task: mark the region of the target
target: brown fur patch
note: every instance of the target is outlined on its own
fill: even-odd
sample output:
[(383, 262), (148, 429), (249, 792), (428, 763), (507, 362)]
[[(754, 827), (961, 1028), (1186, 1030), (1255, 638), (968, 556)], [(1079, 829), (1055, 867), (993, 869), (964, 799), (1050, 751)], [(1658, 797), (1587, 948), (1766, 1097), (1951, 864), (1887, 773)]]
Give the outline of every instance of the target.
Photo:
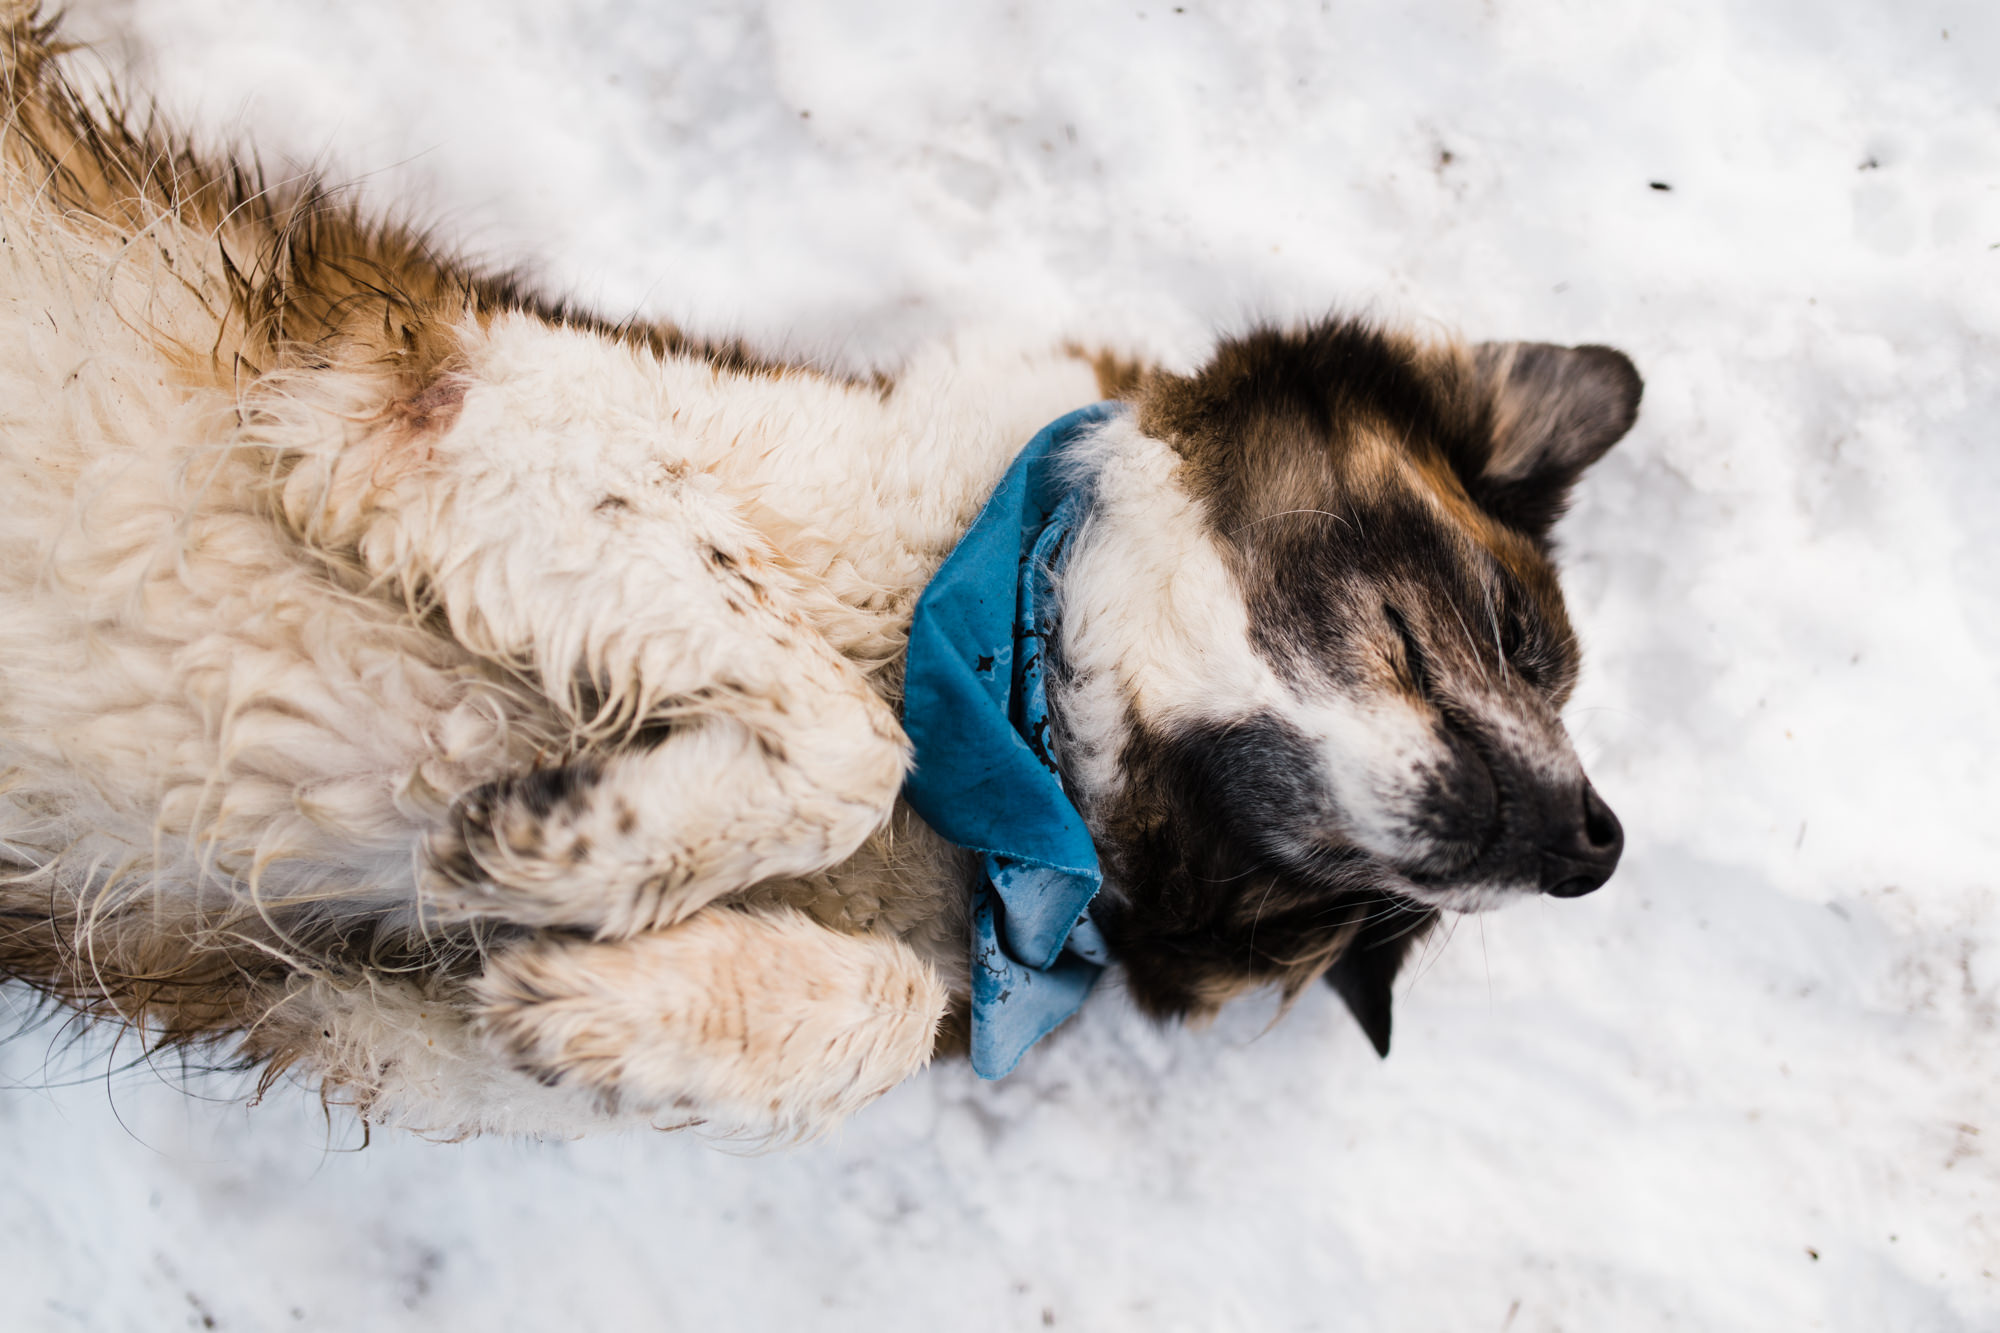
[(1137, 398), (1147, 376), (1152, 373), (1152, 367), (1135, 359), (1127, 358), (1111, 351), (1101, 349), (1093, 350), (1076, 343), (1069, 343), (1064, 346), (1065, 353), (1090, 364), (1096, 379), (1101, 398), (1128, 400)]
[(460, 376), (447, 374), (436, 379), (415, 393), (390, 405), (389, 416), (399, 430), (411, 436), (432, 435), (448, 431), (456, 421), (463, 407), (469, 386)]
[(147, 1051), (171, 1051), (229, 1068), (266, 1065), (258, 1087), (266, 1088), (320, 1041), (322, 1033), (297, 1030), (282, 1008), (307, 959), (309, 972), (325, 976), (394, 976), (426, 988), (455, 986), (476, 973), (492, 940), (511, 936), (509, 928), (478, 925), (414, 935), (371, 918), (330, 923), (312, 912), (311, 905), (270, 908), (262, 915), (240, 907), (190, 916), (170, 926), (145, 909), (86, 919), (52, 899), (47, 913), (0, 912), (0, 981), (13, 981), (90, 1019), (132, 1028)]

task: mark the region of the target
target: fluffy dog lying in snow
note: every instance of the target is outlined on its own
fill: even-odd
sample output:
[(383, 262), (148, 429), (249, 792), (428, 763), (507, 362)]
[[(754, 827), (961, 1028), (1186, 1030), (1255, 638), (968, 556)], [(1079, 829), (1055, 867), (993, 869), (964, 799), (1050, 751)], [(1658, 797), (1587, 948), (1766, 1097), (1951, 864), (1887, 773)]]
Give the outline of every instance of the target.
[(977, 358), (939, 349), (889, 379), (854, 381), (654, 327), (600, 322), (439, 256), (418, 234), (360, 217), (309, 185), (268, 188), (251, 167), (210, 161), (69, 90), (39, 19), (7, 10), (0, 217), (0, 970), (54, 997), (171, 1043), (218, 1043), (384, 1119), (438, 1131), (559, 1130), (630, 1120), (806, 1134), (834, 1123), (963, 1038), (971, 979), (969, 906), (983, 869), (898, 801), (911, 761), (899, 712), (912, 607), (1025, 442), (1054, 417), (1109, 394), (1127, 404), (1082, 431), (1070, 462), (1091, 503), (1061, 566), (1046, 691), (1063, 783), (1104, 865), (1094, 924), (1139, 1005), (1163, 1017), (1201, 1017), (1248, 988), (1330, 980), (1385, 1049), (1390, 980), (1436, 914), (1598, 887), (1619, 856), (1619, 825), (1585, 779), (1558, 717), (1578, 662), (1547, 544), (1572, 482), (1632, 425), (1641, 381), (1610, 349), (1422, 342), (1346, 321), (1231, 340), (1192, 375), (1075, 353)]

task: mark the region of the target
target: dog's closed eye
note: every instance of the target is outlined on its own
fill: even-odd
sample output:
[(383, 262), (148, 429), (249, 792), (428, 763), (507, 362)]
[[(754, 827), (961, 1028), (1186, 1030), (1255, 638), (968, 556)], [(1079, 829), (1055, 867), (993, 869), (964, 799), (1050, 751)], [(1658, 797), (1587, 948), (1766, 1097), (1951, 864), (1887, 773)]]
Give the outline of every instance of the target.
[(1421, 695), (1431, 694), (1432, 675), (1428, 661), (1417, 641), (1406, 618), (1392, 605), (1385, 604), (1383, 608), (1385, 617), (1399, 638), (1403, 671), (1412, 688)]

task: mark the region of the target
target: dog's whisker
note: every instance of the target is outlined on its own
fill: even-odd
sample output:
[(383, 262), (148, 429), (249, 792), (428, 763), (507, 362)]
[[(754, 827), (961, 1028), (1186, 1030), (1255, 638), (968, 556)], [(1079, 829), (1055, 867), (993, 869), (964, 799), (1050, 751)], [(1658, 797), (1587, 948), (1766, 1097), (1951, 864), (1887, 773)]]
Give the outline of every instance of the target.
[(1285, 510), (1256, 518), (1233, 530), (1230, 535), (1235, 536), (1249, 529), (1282, 517), (1294, 515), (1313, 515), (1333, 519), (1334, 521), (1350, 528), (1355, 527), (1345, 516), (1331, 511), (1307, 508)]

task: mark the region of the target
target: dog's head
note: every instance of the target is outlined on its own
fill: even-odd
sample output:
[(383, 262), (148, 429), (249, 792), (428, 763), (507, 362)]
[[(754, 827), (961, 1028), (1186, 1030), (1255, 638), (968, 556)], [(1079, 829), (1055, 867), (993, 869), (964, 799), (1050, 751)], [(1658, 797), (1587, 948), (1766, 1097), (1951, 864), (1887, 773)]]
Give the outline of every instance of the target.
[(1275, 982), (1291, 993), (1325, 972), (1386, 1053), (1390, 983), (1406, 951), (1443, 910), (1480, 911), (1520, 894), (1583, 895), (1607, 881), (1623, 847), (1619, 822), (1587, 781), (1558, 715), (1576, 680), (1578, 653), (1550, 558), (1549, 533), (1577, 477), (1633, 425), (1642, 383), (1627, 358), (1607, 348), (1531, 344), (1427, 345), (1346, 322), (1228, 342), (1199, 374), (1149, 378), (1132, 417), (1108, 426), (1096, 440), (1097, 516), (1078, 542), (1064, 580), (1063, 681), (1055, 696), (1072, 774), (1108, 866), (1102, 923), (1138, 1002), (1158, 1015), (1201, 1016), (1244, 988)]

